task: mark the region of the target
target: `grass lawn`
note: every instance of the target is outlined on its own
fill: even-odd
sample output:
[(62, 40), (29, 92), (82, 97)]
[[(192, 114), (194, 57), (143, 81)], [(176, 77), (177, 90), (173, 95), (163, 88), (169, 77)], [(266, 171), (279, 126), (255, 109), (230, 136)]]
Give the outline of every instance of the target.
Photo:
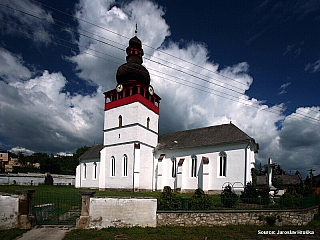
[[(168, 240), (183, 239), (187, 240), (200, 239), (204, 240), (215, 239), (225, 239), (229, 240), (232, 239), (242, 240), (255, 239), (320, 239), (320, 222), (314, 220), (306, 226), (285, 226), (281, 227), (261, 226), (238, 225), (221, 227), (217, 226), (211, 227), (168, 227), (146, 228), (109, 228), (98, 230), (83, 230), (77, 229), (70, 232), (65, 236), (64, 240), (83, 240), (88, 239), (92, 240), (113, 239), (140, 239), (153, 240), (164, 239)], [(288, 231), (307, 230), (314, 231), (315, 235), (264, 235), (258, 234), (258, 230), (271, 231)]]
[[(55, 186), (45, 185), (33, 186), (11, 185), (0, 185), (0, 192), (11, 193), (15, 193), (15, 190), (36, 190), (35, 194), (39, 193), (40, 192), (48, 192), (60, 194), (75, 194), (80, 192), (78, 191), (94, 191), (96, 192), (94, 196), (107, 196), (128, 197), (156, 197), (160, 196), (160, 192), (136, 192), (116, 191), (108, 190), (104, 191), (100, 191), (97, 189), (85, 189), (81, 188), (81, 189), (76, 188), (73, 186)], [(194, 194), (192, 193), (188, 193), (184, 194), (179, 194), (176, 196), (186, 197), (190, 197)]]
[(28, 231), (29, 230), (21, 229), (10, 229), (6, 230), (0, 230), (0, 239), (3, 240), (11, 240), (16, 238), (24, 233)]

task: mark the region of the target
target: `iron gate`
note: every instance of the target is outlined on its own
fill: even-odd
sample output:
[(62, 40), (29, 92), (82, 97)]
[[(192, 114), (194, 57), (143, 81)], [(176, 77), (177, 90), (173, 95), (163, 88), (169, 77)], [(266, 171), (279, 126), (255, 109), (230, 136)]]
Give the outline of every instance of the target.
[(33, 214), (36, 218), (37, 225), (76, 225), (76, 219), (80, 217), (81, 211), (81, 195), (78, 193), (63, 193), (41, 192), (36, 192), (33, 197), (33, 205), (32, 210)]

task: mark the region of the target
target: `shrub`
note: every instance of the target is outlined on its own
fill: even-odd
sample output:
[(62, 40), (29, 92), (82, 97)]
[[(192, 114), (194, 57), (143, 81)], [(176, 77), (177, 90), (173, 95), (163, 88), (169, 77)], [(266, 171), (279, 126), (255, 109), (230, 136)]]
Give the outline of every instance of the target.
[(211, 198), (206, 194), (204, 192), (201, 188), (197, 188), (199, 189), (196, 189), (193, 196), (191, 197), (190, 202), (190, 206), (191, 210), (206, 210), (210, 209), (212, 205)]
[(265, 218), (268, 225), (270, 226), (274, 226), (276, 222), (276, 219), (278, 219), (274, 216), (268, 216)]
[(236, 206), (236, 205), (238, 198), (237, 194), (233, 191), (231, 186), (229, 185), (225, 187), (220, 196), (221, 198), (221, 203), (222, 203), (224, 207), (232, 208), (232, 207)]
[(181, 209), (181, 203), (180, 198), (177, 197), (175, 193), (174, 194), (170, 186), (165, 186), (160, 196), (158, 203), (158, 209), (161, 210), (177, 210)]
[(261, 203), (263, 205), (269, 205), (271, 202), (270, 193), (270, 189), (267, 187), (264, 188), (258, 191), (259, 203)]
[(258, 191), (256, 189), (255, 185), (250, 182), (248, 183), (247, 183), (244, 189), (245, 190), (241, 192), (240, 198), (243, 203), (258, 203), (259, 201), (258, 197), (259, 195)]

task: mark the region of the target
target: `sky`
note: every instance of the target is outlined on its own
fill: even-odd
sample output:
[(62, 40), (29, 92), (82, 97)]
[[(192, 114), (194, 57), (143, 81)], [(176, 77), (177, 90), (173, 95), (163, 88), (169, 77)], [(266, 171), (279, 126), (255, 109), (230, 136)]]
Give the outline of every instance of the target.
[(0, 149), (29, 154), (36, 152), (59, 153), (74, 152), (77, 148), (103, 142), (103, 125), (104, 93), (116, 87), (115, 73), (118, 67), (125, 62), (125, 50), (137, 24), (139, 38), (142, 42), (144, 51), (144, 65), (149, 71), (155, 92), (161, 97), (159, 130), (160, 134), (176, 131), (229, 123), (231, 121), (259, 143), (260, 149), (256, 157), (257, 163), (266, 164), (269, 156), (289, 174), (299, 170), (305, 177), (308, 169), (314, 169), (316, 174), (320, 174), (320, 98), (318, 93), (320, 86), (320, 0), (275, 1), (270, 0), (252, 1), (201, 1), (137, 0), (129, 1), (99, 0), (57, 1), (41, 0), (0, 0)]

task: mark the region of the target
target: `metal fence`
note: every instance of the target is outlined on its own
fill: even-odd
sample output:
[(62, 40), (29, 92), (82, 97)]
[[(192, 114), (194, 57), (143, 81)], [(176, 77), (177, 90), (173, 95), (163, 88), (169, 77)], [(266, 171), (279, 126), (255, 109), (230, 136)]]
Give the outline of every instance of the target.
[(208, 196), (205, 198), (189, 198), (185, 197), (165, 198), (158, 198), (158, 204), (157, 209), (160, 210), (224, 210), (231, 209), (246, 210), (250, 209), (254, 210), (259, 209), (301, 209), (314, 206), (320, 205), (320, 195), (315, 195), (317, 196), (298, 198), (285, 198), (281, 197), (259, 198), (225, 198), (221, 199), (220, 196)]
[(81, 195), (78, 193), (58, 193), (60, 194), (49, 192), (36, 192), (33, 197), (33, 206), (32, 208), (33, 214), (36, 218), (37, 225), (75, 225), (76, 219), (80, 216), (81, 212)]

